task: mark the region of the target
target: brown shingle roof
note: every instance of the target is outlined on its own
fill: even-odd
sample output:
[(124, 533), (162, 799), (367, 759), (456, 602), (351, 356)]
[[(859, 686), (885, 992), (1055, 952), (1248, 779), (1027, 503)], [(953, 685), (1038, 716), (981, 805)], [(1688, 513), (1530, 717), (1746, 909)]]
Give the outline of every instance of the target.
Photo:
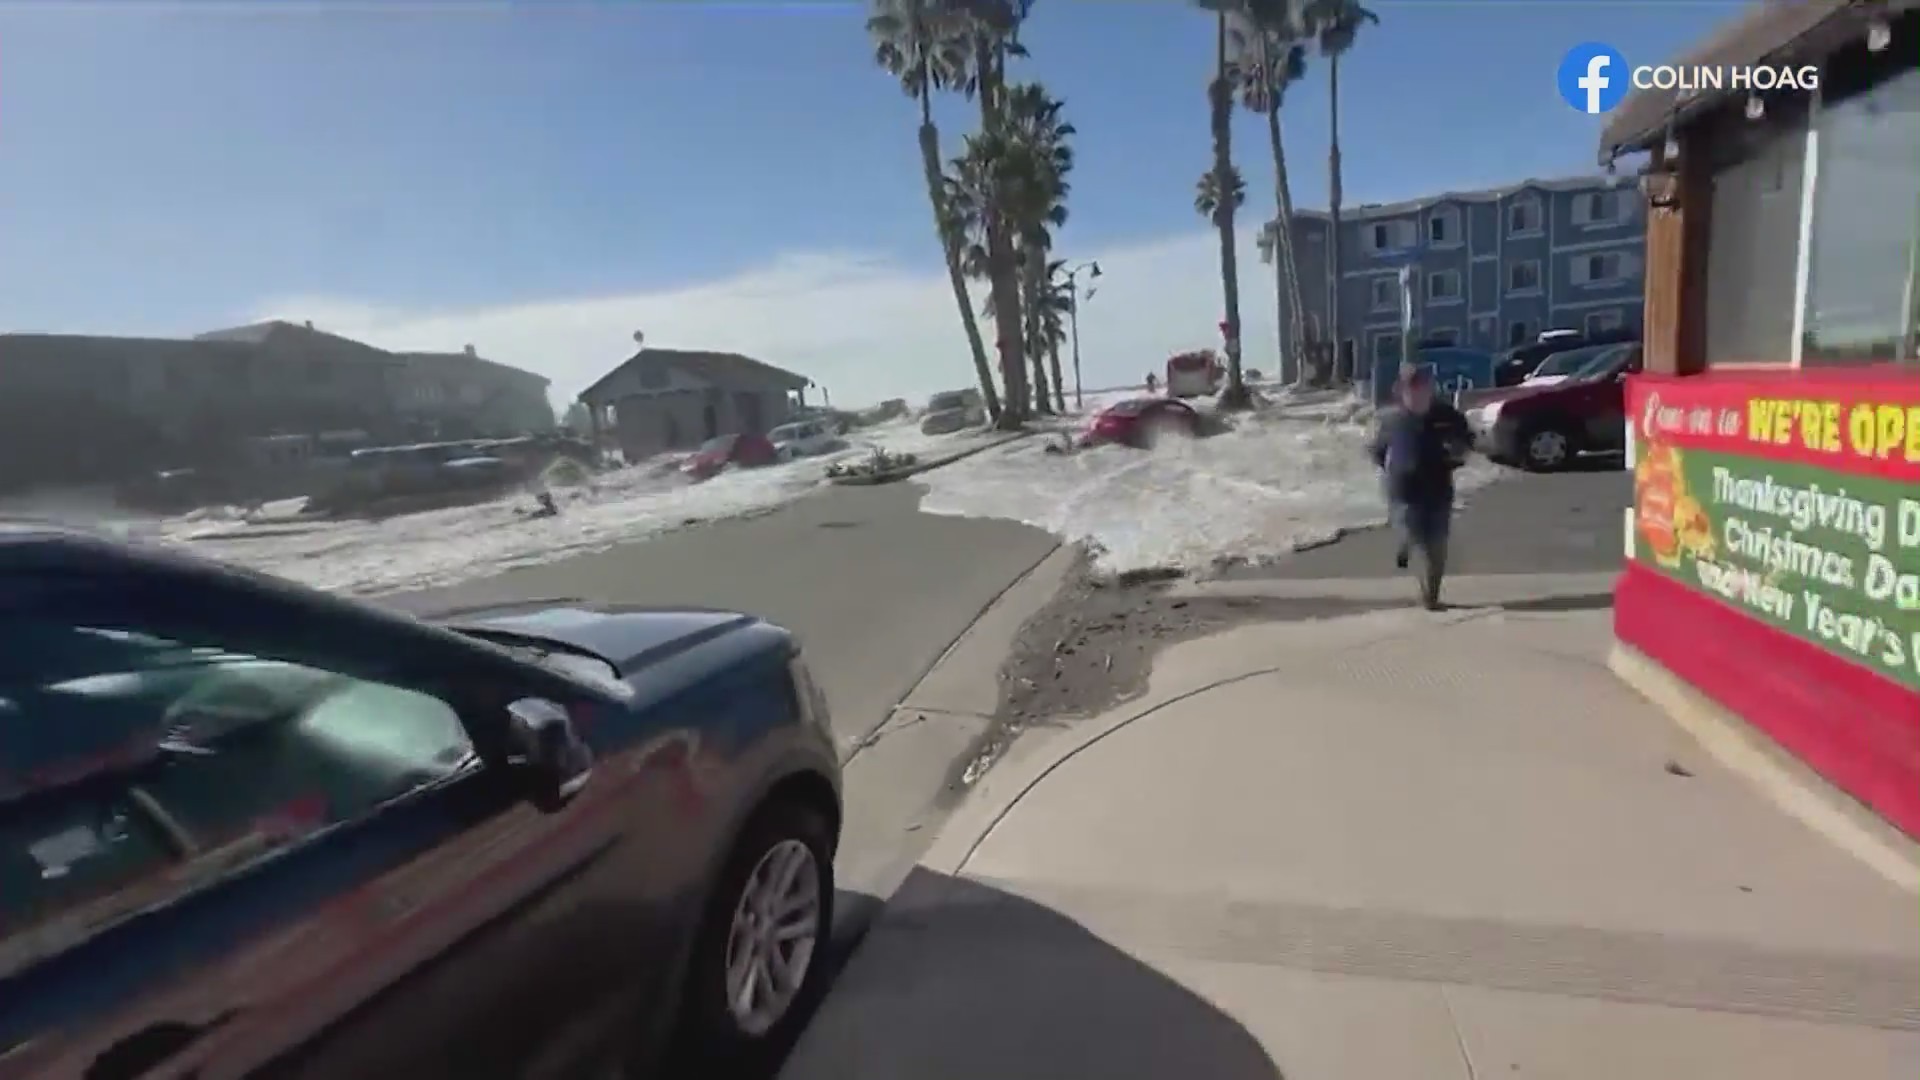
[[(1864, 36), (1867, 20), (1878, 12), (1885, 18), (1920, 7), (1920, 0), (1766, 0), (1749, 8), (1738, 18), (1726, 24), (1674, 63), (1684, 65), (1771, 65), (1815, 62), (1847, 43)], [(1623, 153), (1647, 149), (1665, 140), (1669, 125), (1680, 126), (1740, 91), (1702, 91), (1683, 99), (1677, 90), (1644, 89), (1631, 92), (1612, 115), (1600, 138), (1599, 159), (1603, 165)]]

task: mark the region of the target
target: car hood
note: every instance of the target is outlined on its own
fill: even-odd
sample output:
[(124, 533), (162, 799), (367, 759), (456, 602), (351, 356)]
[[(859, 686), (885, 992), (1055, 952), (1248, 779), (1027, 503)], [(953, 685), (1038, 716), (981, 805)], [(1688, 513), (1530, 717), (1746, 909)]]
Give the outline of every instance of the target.
[(512, 636), (543, 639), (598, 655), (610, 661), (622, 675), (759, 622), (755, 617), (730, 611), (544, 601), (536, 603), (462, 613), (458, 618), (444, 620), (451, 629), (473, 631), (480, 637), (491, 631)]

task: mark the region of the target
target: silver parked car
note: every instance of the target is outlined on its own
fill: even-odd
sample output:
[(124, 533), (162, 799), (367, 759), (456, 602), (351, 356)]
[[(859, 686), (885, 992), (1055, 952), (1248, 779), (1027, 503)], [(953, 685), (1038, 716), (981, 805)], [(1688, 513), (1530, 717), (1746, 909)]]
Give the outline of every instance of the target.
[(948, 434), (984, 424), (987, 418), (977, 389), (968, 389), (935, 394), (929, 400), (921, 427), (922, 434), (933, 435)]

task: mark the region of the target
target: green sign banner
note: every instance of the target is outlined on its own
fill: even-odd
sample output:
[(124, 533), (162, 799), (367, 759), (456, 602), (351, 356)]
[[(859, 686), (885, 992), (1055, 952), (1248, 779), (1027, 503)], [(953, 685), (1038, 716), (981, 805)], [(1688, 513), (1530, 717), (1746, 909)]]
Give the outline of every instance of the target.
[(1806, 463), (1735, 454), (1656, 438), (1635, 447), (1635, 536), (1630, 556), (1637, 562), (1799, 638), (1861, 664), (1909, 688), (1920, 689), (1920, 489), (1897, 480)]

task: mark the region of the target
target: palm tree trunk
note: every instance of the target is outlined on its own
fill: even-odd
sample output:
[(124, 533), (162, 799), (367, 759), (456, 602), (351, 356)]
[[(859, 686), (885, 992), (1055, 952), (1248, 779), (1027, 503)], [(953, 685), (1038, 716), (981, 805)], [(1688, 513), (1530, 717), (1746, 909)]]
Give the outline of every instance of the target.
[(1224, 306), (1224, 337), (1228, 384), (1218, 399), (1223, 408), (1244, 408), (1250, 403), (1242, 368), (1236, 244), (1234, 225), (1231, 144), (1231, 118), (1234, 105), (1227, 70), (1227, 16), (1223, 9), (1217, 16), (1217, 72), (1209, 88), (1216, 193), (1215, 223), (1219, 233), (1220, 261)]
[(1064, 415), (1067, 409), (1064, 393), (1064, 386), (1058, 340), (1048, 342), (1048, 347), (1055, 404), (1057, 413)]
[(1329, 56), (1328, 64), (1330, 87), (1329, 203), (1330, 232), (1328, 250), (1326, 291), (1327, 332), (1335, 350), (1336, 378), (1357, 380), (1358, 348), (1351, 365), (1340, 358), (1340, 344), (1344, 330), (1341, 316), (1340, 285), (1343, 273), (1341, 204), (1342, 200), (1341, 159), (1339, 140), (1339, 54)]
[(1048, 382), (1043, 344), (1041, 340), (1040, 306), (1044, 284), (1045, 251), (1031, 245), (1023, 245), (1021, 255), (1023, 260), (1022, 271), (1024, 293), (1023, 314), (1025, 321), (1025, 348), (1028, 361), (1031, 366), (1035, 391), (1034, 408), (1038, 413), (1050, 414), (1054, 411), (1048, 391)]
[(964, 275), (957, 238), (951, 235), (945, 224), (947, 211), (939, 153), (937, 128), (931, 120), (929, 99), (923, 95), (921, 100), (923, 117), (919, 130), (919, 142), (928, 188), (952, 289), (960, 313), (978, 380), (981, 386), (984, 405), (990, 419), (996, 423), (1000, 420), (1002, 408)]
[[(1029, 415), (1032, 402), (1024, 362), (1018, 276), (1012, 239), (1005, 225), (1004, 210), (991, 197), (982, 209), (986, 236), (991, 300), (995, 313), (997, 344), (1006, 394), (1001, 427), (1013, 427)], [(983, 137), (994, 138), (1001, 132), (1001, 50), (984, 34), (975, 43)]]
[(1276, 258), (1279, 265), (1279, 278), (1285, 293), (1288, 356), (1282, 358), (1282, 380), (1292, 385), (1304, 382), (1308, 372), (1303, 294), (1291, 228), (1292, 206), (1280, 119), (1279, 105), (1276, 100), (1268, 111), (1267, 121), (1274, 162), (1277, 211), (1280, 224), (1276, 245)]

